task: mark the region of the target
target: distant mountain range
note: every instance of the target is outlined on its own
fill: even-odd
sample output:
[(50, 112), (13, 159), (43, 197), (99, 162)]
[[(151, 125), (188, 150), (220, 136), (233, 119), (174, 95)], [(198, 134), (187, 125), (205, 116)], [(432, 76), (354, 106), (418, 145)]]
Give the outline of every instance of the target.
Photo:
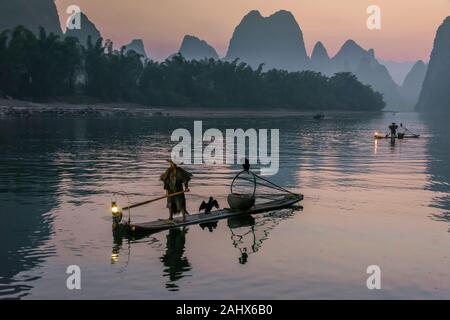
[(365, 50), (353, 40), (347, 40), (333, 58), (329, 58), (328, 54), (324, 46), (320, 41), (316, 44), (311, 55), (312, 69), (319, 72), (329, 75), (339, 72), (350, 72), (356, 75), (361, 82), (371, 85), (376, 90), (384, 94), (385, 100), (388, 106), (398, 106), (403, 105), (402, 99), (398, 85), (392, 79), (386, 67), (380, 64), (375, 57), (375, 53), (373, 49)]
[(427, 65), (423, 61), (419, 60), (415, 64), (410, 71), (406, 76), (401, 88), (401, 93), (407, 104), (409, 106), (415, 107), (417, 103), (427, 71)]
[(381, 64), (385, 66), (388, 70), (392, 78), (398, 85), (402, 85), (407, 75), (411, 70), (413, 66), (418, 62), (416, 61), (402, 61), (382, 60), (378, 59)]
[(79, 39), (80, 45), (87, 46), (88, 40), (90, 36), (91, 38), (92, 44), (95, 44), (102, 36), (100, 32), (97, 28), (94, 23), (90, 21), (88, 17), (84, 13), (80, 13), (80, 29), (68, 29), (64, 35), (67, 37), (74, 37)]
[[(41, 26), (49, 33), (51, 32), (61, 36), (78, 38), (81, 45), (86, 46), (90, 36), (94, 45), (102, 37), (101, 33), (95, 25), (84, 13), (80, 13), (81, 29), (67, 29), (64, 33), (61, 27), (57, 9), (54, 0), (34, 0), (31, 2), (28, 0), (0, 0), (0, 31), (8, 29), (11, 30), (17, 26), (22, 25), (37, 34)], [(133, 50), (147, 58), (147, 54), (144, 48), (143, 41), (139, 39), (135, 39), (129, 44), (125, 45), (125, 50)]]
[[(352, 72), (364, 83), (368, 84), (383, 94), (388, 107), (398, 109), (413, 109), (417, 96), (416, 92), (420, 92), (420, 87), (411, 87), (415, 84), (421, 83), (421, 80), (408, 82), (408, 88), (404, 89), (393, 80), (387, 68), (377, 60), (373, 49), (365, 50), (353, 40), (346, 41), (336, 55), (331, 58), (322, 42), (316, 42), (310, 59), (306, 53), (302, 30), (293, 16), (289, 11), (279, 11), (268, 17), (264, 17), (257, 11), (250, 11), (242, 20), (233, 33), (225, 59), (230, 61), (238, 58), (255, 68), (262, 64), (266, 70), (271, 68), (282, 69), (290, 71), (313, 70), (329, 75), (339, 72)], [(421, 72), (417, 72), (413, 77), (419, 77)]]
[(190, 35), (186, 35), (183, 40), (180, 48), (179, 53), (184, 57), (189, 60), (199, 60), (212, 58), (215, 59), (220, 59), (215, 49), (211, 46), (205, 41), (198, 38)]
[[(334, 57), (330, 57), (325, 46), (319, 41), (315, 45), (310, 58), (307, 54), (301, 29), (292, 13), (282, 10), (264, 18), (259, 11), (254, 10), (248, 13), (234, 30), (226, 55), (223, 59), (230, 61), (238, 59), (256, 68), (263, 63), (265, 70), (273, 68), (290, 71), (313, 70), (329, 75), (339, 72), (352, 72), (364, 83), (368, 84), (383, 94), (388, 107), (398, 109), (412, 109), (416, 103), (424, 82), (424, 87), (417, 107), (420, 111), (429, 103), (437, 104), (433, 97), (442, 96), (449, 90), (441, 85), (436, 85), (437, 79), (443, 79), (449, 60), (445, 36), (450, 37), (448, 18), (438, 31), (429, 68), (421, 61), (416, 62), (407, 74), (410, 63), (378, 62), (373, 49), (366, 50), (352, 40), (347, 40)], [(20, 23), (36, 32), (41, 25), (48, 31), (63, 35), (60, 25), (56, 7), (53, 0), (34, 0), (32, 4), (25, 0), (16, 0), (12, 1), (0, 0), (0, 30), (11, 29)], [(191, 35), (185, 35), (178, 52), (189, 60), (208, 58), (219, 59), (216, 50), (205, 41)], [(95, 41), (101, 37), (100, 30), (82, 13), (82, 30), (68, 30), (65, 35), (77, 37), (84, 46), (89, 36)], [(125, 46), (125, 50), (133, 50), (147, 57), (142, 40), (137, 39)], [(397, 77), (395, 82), (389, 71)], [(403, 76), (405, 81), (400, 85)]]
[[(408, 79), (404, 85), (397, 84), (392, 78), (387, 67), (376, 59), (374, 49), (365, 50), (353, 40), (346, 41), (334, 57), (330, 58), (326, 48), (320, 41), (315, 45), (310, 58), (307, 56), (300, 28), (291, 14), (285, 11), (278, 12), (266, 18), (262, 17), (257, 11), (253, 11), (246, 15), (236, 29), (230, 42), (228, 53), (224, 59), (229, 60), (239, 59), (255, 68), (263, 63), (266, 70), (270, 68), (284, 69), (289, 71), (314, 70), (330, 76), (338, 72), (352, 72), (364, 83), (371, 85), (374, 89), (382, 93), (388, 106), (397, 109), (412, 110), (416, 104), (425, 73), (426, 67), (421, 61), (416, 63), (415, 68), (410, 68), (409, 73), (404, 76)], [(216, 51), (204, 41), (192, 36), (186, 36), (179, 52), (188, 59), (218, 58)], [(299, 37), (287, 37), (283, 35), (291, 33)]]
[(129, 51), (132, 50), (141, 55), (143, 59), (147, 59), (148, 57), (148, 55), (145, 49), (143, 41), (140, 39), (134, 39), (128, 44), (124, 46), (125, 51)]
[(332, 68), (330, 58), (328, 53), (327, 50), (323, 44), (320, 41), (315, 44), (311, 56), (311, 67), (315, 70), (325, 74), (329, 74), (332, 73)]
[(239, 59), (247, 63), (253, 67), (257, 67), (261, 64), (265, 64), (266, 69), (274, 68), (294, 71), (309, 68), (310, 64), (306, 51), (302, 32), (292, 13), (285, 11), (279, 11), (268, 17), (263, 17), (260, 12), (255, 10), (247, 14), (236, 28), (233, 33), (225, 59), (230, 60)]
[(39, 27), (43, 27), (48, 33), (52, 32), (58, 35), (62, 35), (62, 31), (56, 6), (53, 0), (0, 0), (0, 31), (7, 29), (12, 29), (19, 25), (22, 25), (32, 31), (38, 33)]

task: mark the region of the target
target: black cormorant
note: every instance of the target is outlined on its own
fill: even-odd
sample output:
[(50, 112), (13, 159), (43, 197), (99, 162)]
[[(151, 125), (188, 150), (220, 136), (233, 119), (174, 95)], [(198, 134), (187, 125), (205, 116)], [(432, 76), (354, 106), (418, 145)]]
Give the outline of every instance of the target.
[(209, 214), (214, 207), (218, 209), (219, 208), (219, 204), (218, 204), (217, 200), (213, 199), (213, 197), (210, 197), (208, 202), (206, 203), (204, 200), (200, 206), (199, 211), (200, 212), (204, 210), (205, 212), (205, 214)]
[(245, 159), (245, 164), (244, 162), (243, 167), (244, 171), (248, 172), (250, 169), (250, 164), (248, 159)]

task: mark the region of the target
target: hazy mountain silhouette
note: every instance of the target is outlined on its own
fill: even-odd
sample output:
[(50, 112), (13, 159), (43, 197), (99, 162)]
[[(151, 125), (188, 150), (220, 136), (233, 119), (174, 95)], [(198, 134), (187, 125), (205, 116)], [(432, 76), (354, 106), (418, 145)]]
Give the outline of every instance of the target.
[(383, 60), (379, 60), (379, 62), (387, 68), (392, 78), (398, 85), (402, 85), (408, 73), (409, 73), (416, 62), (417, 61), (399, 61)]
[(211, 46), (205, 41), (198, 38), (190, 35), (186, 35), (183, 40), (180, 48), (179, 52), (182, 56), (188, 60), (201, 60), (207, 58), (220, 59), (215, 49)]
[(312, 52), (311, 59), (311, 64), (313, 69), (324, 74), (329, 75), (331, 72), (331, 61), (327, 51), (324, 45), (320, 42), (320, 41), (316, 43)]
[(359, 65), (362, 59), (368, 57), (369, 55), (368, 51), (365, 50), (354, 41), (352, 40), (347, 40), (341, 48), (337, 53), (332, 59), (332, 67), (334, 72), (340, 72), (344, 71), (349, 72), (354, 72)]
[(268, 17), (263, 17), (259, 11), (251, 11), (242, 20), (235, 30), (231, 39), (226, 57), (226, 60), (233, 60), (238, 58), (243, 61), (254, 67), (264, 63), (266, 68), (274, 68), (292, 71), (301, 70), (309, 67), (310, 63), (305, 47), (302, 32), (292, 13), (285, 11), (279, 11)]
[(90, 36), (93, 44), (94, 44), (102, 37), (100, 31), (96, 27), (94, 23), (90, 21), (88, 17), (84, 13), (80, 13), (81, 29), (67, 29), (65, 36), (68, 37), (74, 37), (78, 39), (81, 45), (87, 46), (89, 36)]
[(379, 63), (375, 56), (375, 53), (373, 49), (365, 50), (354, 41), (352, 40), (347, 40), (335, 56), (331, 60), (330, 66), (326, 68), (330, 73), (343, 72), (350, 72), (356, 75), (360, 81), (371, 86), (377, 91), (381, 92), (384, 96), (386, 103), (388, 107), (402, 108), (405, 104), (400, 94), (400, 88), (393, 80), (385, 66)]
[(36, 33), (38, 32), (40, 26), (44, 28), (48, 33), (52, 32), (59, 35), (62, 34), (58, 13), (54, 0), (0, 0), (0, 31), (7, 29), (12, 29), (19, 25), (22, 25), (28, 29)]
[(422, 89), (416, 109), (420, 111), (450, 111), (450, 27), (450, 15), (443, 22), (437, 31), (431, 56)]
[(137, 53), (143, 57), (145, 59), (149, 58), (148, 57), (147, 53), (146, 53), (143, 41), (140, 39), (133, 39), (132, 42), (124, 46), (125, 51), (127, 52), (131, 50), (135, 51)]
[(358, 67), (354, 73), (357, 75), (358, 79), (364, 83), (371, 85), (376, 91), (383, 93), (386, 103), (388, 107), (393, 107), (397, 109), (402, 109), (405, 107), (402, 98), (400, 94), (400, 89), (398, 85), (394, 82), (389, 73), (386, 67), (382, 65), (373, 57), (364, 57), (360, 62)]
[(406, 77), (401, 88), (401, 92), (406, 104), (409, 108), (413, 109), (416, 104), (417, 104), (420, 93), (422, 88), (423, 82), (425, 78), (427, 67), (423, 61), (419, 59), (416, 63)]
[(405, 108), (405, 103), (400, 92), (400, 86), (394, 82), (386, 67), (379, 63), (375, 57), (374, 49), (366, 50), (352, 40), (346, 41), (342, 47), (334, 57), (330, 58), (324, 45), (320, 41), (315, 45), (310, 60), (306, 53), (302, 32), (293, 15), (287, 11), (280, 11), (268, 17), (264, 17), (257, 11), (250, 11), (242, 20), (235, 30), (232, 37), (226, 57), (228, 61), (238, 58), (255, 68), (264, 63), (266, 69), (277, 68), (291, 71), (306, 70), (315, 70), (329, 76), (339, 72), (350, 72), (355, 74), (362, 82), (371, 86), (384, 95), (386, 103), (389, 107), (400, 108)]

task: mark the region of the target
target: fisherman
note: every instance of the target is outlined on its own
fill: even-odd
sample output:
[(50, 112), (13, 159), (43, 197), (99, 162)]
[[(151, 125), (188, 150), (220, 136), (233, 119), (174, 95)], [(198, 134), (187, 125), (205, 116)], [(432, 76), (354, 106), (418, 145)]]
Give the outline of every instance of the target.
[(394, 121), (389, 127), (390, 131), (390, 134), (391, 138), (397, 136), (397, 132), (398, 126)]
[(183, 221), (185, 221), (186, 215), (190, 214), (186, 211), (186, 203), (185, 194), (180, 192), (189, 192), (189, 188), (188, 185), (191, 178), (192, 174), (178, 166), (171, 160), (166, 160), (170, 163), (170, 167), (162, 174), (160, 179), (164, 182), (164, 188), (166, 191), (166, 195), (177, 193), (181, 193), (167, 198), (167, 206), (170, 215), (169, 220), (173, 222), (173, 215), (181, 212), (183, 215)]

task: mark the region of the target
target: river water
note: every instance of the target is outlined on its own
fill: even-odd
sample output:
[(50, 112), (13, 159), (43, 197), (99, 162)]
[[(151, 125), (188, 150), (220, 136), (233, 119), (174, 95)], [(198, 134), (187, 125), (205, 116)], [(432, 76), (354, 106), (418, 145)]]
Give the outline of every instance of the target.
[[(59, 299), (269, 299), (335, 298), (358, 299), (450, 298), (450, 127), (444, 117), (427, 118), (414, 113), (397, 113), (361, 114), (337, 113), (317, 122), (308, 114), (251, 117), (240, 115), (202, 118), (166, 116), (160, 117), (14, 117), (0, 118), (0, 196), (1, 228), (0, 298)], [(109, 209), (112, 193), (122, 191), (130, 194), (131, 203), (161, 195), (162, 187), (158, 177), (166, 168), (171, 146), (170, 135), (175, 128), (192, 129), (194, 120), (203, 120), (204, 129), (280, 128), (280, 169), (273, 181), (306, 196), (300, 207), (257, 215), (253, 219), (222, 220), (215, 227), (195, 225), (185, 229), (159, 233), (138, 239), (129, 239), (113, 236)], [(194, 175), (187, 198), (189, 211), (195, 212), (202, 200), (212, 195), (225, 207), (230, 182), (239, 167), (224, 165), (185, 165)], [(384, 140), (374, 141), (372, 137), (375, 130), (383, 130), (392, 121), (403, 122), (410, 130), (421, 134), (420, 139), (398, 141), (394, 144)], [(138, 222), (167, 217), (164, 200), (132, 211), (132, 220)], [(369, 290), (366, 284), (367, 266), (378, 265), (381, 271), (381, 290)], [(68, 265), (78, 265), (81, 270), (81, 290), (67, 290)], [(126, 205), (127, 197), (118, 197), (119, 203)]]

